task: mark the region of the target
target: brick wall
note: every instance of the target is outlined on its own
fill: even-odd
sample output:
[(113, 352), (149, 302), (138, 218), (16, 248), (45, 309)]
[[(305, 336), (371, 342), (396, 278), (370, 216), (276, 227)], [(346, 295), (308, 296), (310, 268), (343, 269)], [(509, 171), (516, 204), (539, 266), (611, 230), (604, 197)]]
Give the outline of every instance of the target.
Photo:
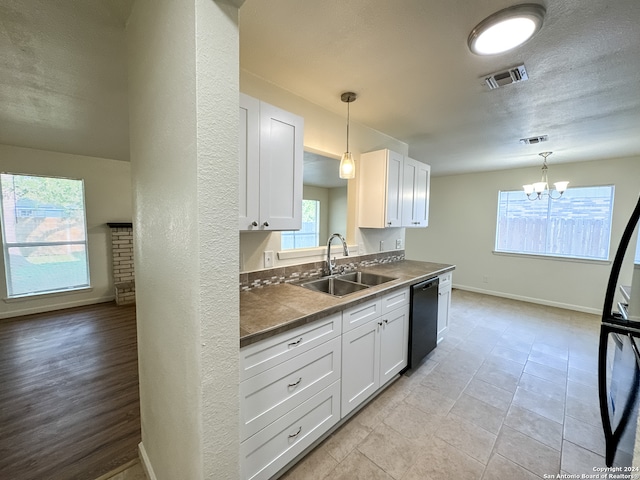
[(113, 275), (115, 288), (116, 304), (121, 305), (135, 303), (135, 280), (133, 258), (133, 233), (131, 224), (108, 224), (111, 228), (113, 263)]

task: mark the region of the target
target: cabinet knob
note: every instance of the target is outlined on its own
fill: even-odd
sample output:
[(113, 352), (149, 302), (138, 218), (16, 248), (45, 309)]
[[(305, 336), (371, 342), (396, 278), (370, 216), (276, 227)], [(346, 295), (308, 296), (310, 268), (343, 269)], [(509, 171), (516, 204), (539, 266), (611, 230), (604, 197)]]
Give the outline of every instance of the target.
[(382, 320), (381, 322), (380, 320), (378, 323), (379, 326), (382, 326), (383, 324)]
[(389, 221), (388, 223), (387, 221), (387, 225), (390, 226), (392, 225), (392, 222)]
[(388, 319), (385, 319), (383, 322), (386, 324), (388, 324)]
[(258, 226), (258, 223), (255, 221), (254, 220), (251, 224), (251, 226), (256, 227)]
[(264, 227), (269, 227), (269, 224), (266, 220), (263, 224)]

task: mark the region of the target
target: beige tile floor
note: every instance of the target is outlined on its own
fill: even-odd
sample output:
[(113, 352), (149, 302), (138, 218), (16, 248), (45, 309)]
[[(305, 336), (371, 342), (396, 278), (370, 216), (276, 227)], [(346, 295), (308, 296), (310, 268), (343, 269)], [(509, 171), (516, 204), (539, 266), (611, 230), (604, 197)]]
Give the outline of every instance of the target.
[[(450, 332), (417, 370), (402, 377), (308, 455), (282, 478), (286, 480), (473, 480), (554, 478), (558, 474), (594, 474), (593, 467), (604, 466), (604, 443), (600, 422), (597, 391), (597, 343), (599, 328), (598, 316), (453, 290)], [(138, 463), (112, 480), (143, 480), (142, 470)]]

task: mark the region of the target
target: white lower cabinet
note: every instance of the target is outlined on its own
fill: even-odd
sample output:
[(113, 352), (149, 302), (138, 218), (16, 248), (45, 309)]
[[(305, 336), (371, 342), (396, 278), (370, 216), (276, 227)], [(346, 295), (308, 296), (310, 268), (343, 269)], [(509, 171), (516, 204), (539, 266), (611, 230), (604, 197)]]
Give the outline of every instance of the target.
[(272, 477), (313, 444), (349, 413), (397, 375), (407, 364), (410, 300), (409, 289), (402, 289), (357, 305), (311, 323), (266, 339), (242, 348), (240, 354), (241, 479), (246, 480), (265, 480)]
[(382, 324), (380, 333), (380, 386), (384, 385), (407, 366), (408, 350), (409, 320), (410, 308), (408, 304), (390, 312), (382, 317)]
[(340, 338), (338, 337), (302, 354), (263, 373), (255, 376), (241, 383), (240, 388), (240, 396), (242, 404), (241, 415), (241, 441), (246, 439), (282, 416), (296, 406), (312, 397), (334, 382), (340, 379), (341, 363), (341, 351)]
[[(364, 324), (354, 329), (344, 332), (342, 338), (342, 392), (341, 413), (343, 418), (384, 385), (403, 369), (407, 366), (408, 337), (409, 329), (409, 297), (407, 288), (406, 300), (395, 309), (386, 311), (383, 315)], [(397, 293), (391, 294), (397, 298)], [(382, 299), (385, 304), (386, 297)]]
[(241, 478), (251, 480), (268, 479), (276, 473), (307, 448), (325, 432), (340, 420), (340, 382), (336, 381), (327, 388), (292, 410), (248, 439), (241, 443), (240, 451), (241, 457)]
[(452, 272), (444, 274), (439, 277), (438, 298), (437, 332), (437, 342), (442, 341), (449, 328), (449, 317), (451, 302), (452, 280)]
[(346, 415), (378, 389), (379, 385), (380, 329), (379, 320), (375, 319), (343, 334), (342, 340), (343, 358), (342, 381), (342, 400), (341, 404), (342, 416)]

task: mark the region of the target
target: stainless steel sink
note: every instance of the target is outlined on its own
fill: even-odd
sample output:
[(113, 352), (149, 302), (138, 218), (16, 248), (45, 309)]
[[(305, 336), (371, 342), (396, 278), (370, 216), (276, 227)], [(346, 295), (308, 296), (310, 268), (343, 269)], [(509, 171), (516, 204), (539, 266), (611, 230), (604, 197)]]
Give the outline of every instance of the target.
[(396, 280), (395, 278), (371, 273), (357, 271), (349, 273), (340, 275), (336, 277), (341, 280), (345, 280), (369, 286), (374, 286), (382, 284), (391, 281)]
[(308, 289), (329, 294), (335, 296), (340, 297), (394, 280), (396, 278), (371, 273), (355, 271), (350, 273), (304, 281), (296, 283), (298, 285)]
[(339, 297), (343, 296), (362, 290), (369, 288), (367, 285), (342, 280), (335, 277), (327, 277), (314, 280), (307, 281), (297, 284), (308, 289), (325, 293)]

